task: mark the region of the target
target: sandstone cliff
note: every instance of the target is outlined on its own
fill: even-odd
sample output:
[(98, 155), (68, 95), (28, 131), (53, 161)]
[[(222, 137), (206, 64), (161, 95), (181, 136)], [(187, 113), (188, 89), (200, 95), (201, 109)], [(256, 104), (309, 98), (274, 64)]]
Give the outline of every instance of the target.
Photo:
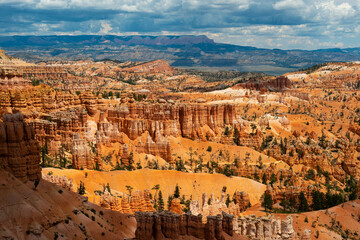
[(41, 176), (40, 159), (40, 148), (38, 144), (35, 140), (34, 131), (24, 120), (22, 114), (19, 113), (15, 114), (3, 115), (3, 122), (0, 122), (0, 159), (1, 167), (11, 172), (16, 177), (25, 182), (28, 180), (40, 180)]

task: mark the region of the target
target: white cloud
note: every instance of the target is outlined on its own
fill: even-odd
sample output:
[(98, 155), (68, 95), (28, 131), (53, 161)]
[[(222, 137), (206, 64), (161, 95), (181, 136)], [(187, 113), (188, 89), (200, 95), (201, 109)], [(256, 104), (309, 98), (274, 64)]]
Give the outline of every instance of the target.
[(301, 8), (305, 6), (305, 3), (301, 0), (282, 0), (278, 2), (277, 2), (274, 4), (273, 5), (274, 9), (278, 10), (291, 9)]
[(107, 22), (102, 21), (101, 24), (101, 28), (99, 32), (98, 33), (98, 34), (103, 35), (109, 34), (110, 33), (112, 29), (111, 25)]
[(354, 17), (356, 13), (356, 10), (348, 3), (343, 3), (336, 5), (334, 1), (334, 0), (330, 1), (326, 1), (316, 2), (314, 4), (314, 20), (322, 22), (337, 21), (342, 20), (340, 19), (345, 19)]

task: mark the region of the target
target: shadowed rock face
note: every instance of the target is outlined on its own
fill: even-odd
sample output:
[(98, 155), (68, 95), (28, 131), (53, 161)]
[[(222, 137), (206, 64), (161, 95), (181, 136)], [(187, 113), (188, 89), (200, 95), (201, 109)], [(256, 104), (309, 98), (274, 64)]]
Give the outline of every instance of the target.
[(34, 130), (24, 121), (23, 116), (19, 113), (15, 114), (3, 115), (3, 122), (0, 122), (0, 166), (11, 172), (16, 177), (25, 182), (28, 180), (38, 180), (41, 178), (40, 157), (40, 148), (34, 137)]
[(290, 80), (287, 77), (281, 76), (273, 79), (272, 79), (268, 82), (261, 82), (255, 81), (251, 82), (241, 83), (237, 85), (246, 89), (257, 90), (266, 90), (277, 91), (281, 91), (292, 88), (292, 84)]
[(199, 239), (214, 240), (221, 240), (225, 239), (225, 236), (233, 236), (234, 233), (233, 228), (233, 215), (229, 215), (223, 212), (223, 215), (211, 216), (207, 216), (207, 223), (202, 223), (202, 215), (196, 216), (189, 214), (179, 215), (171, 212), (151, 213), (136, 212), (135, 216), (137, 223), (137, 228), (135, 234), (137, 239), (156, 239), (154, 240), (170, 238), (171, 239), (178, 239), (181, 237), (194, 237)]

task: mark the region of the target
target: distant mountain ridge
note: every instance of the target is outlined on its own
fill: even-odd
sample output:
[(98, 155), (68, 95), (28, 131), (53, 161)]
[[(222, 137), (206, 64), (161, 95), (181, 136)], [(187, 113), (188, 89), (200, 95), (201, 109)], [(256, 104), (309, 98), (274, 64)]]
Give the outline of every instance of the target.
[(59, 35), (61, 36), (53, 35), (48, 36), (0, 36), (0, 46), (7, 47), (12, 47), (16, 44), (27, 46), (44, 46), (57, 44), (61, 44), (65, 45), (70, 44), (111, 44), (134, 45), (159, 45), (163, 46), (176, 45), (189, 45), (205, 43), (212, 44), (216, 44), (213, 40), (204, 35), (196, 36), (191, 35), (175, 36), (126, 36), (104, 35), (105, 36), (97, 35)]
[(143, 36), (87, 35), (69, 36), (65, 35), (57, 36), (0, 36), (0, 48), (4, 49), (11, 55), (29, 61), (92, 59), (96, 60), (109, 59), (124, 61), (149, 61), (159, 59), (163, 59), (167, 61), (174, 67), (198, 68), (203, 69), (212, 68), (245, 71), (260, 71), (269, 73), (278, 74), (326, 62), (360, 61), (360, 48), (352, 48), (342, 49), (338, 48), (311, 50), (291, 50), (269, 49), (218, 43), (204, 35), (196, 36), (189, 35), (177, 36)]

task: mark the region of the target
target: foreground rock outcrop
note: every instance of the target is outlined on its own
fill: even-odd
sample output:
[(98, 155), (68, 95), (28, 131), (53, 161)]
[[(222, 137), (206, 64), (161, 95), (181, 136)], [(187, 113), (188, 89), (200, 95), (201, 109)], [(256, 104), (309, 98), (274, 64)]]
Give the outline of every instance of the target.
[(34, 131), (24, 120), (22, 114), (19, 113), (15, 114), (3, 115), (3, 122), (0, 122), (0, 167), (5, 169), (12, 173), (16, 177), (25, 182), (28, 180), (40, 180), (41, 176), (40, 159), (40, 148), (38, 144), (35, 140)]
[(86, 198), (68, 190), (42, 179), (35, 191), (32, 184), (24, 183), (8, 172), (0, 169), (0, 239), (100, 239), (104, 238), (109, 239), (127, 239), (135, 237), (134, 231), (136, 224), (134, 217), (128, 215), (102, 208), (89, 202)]

